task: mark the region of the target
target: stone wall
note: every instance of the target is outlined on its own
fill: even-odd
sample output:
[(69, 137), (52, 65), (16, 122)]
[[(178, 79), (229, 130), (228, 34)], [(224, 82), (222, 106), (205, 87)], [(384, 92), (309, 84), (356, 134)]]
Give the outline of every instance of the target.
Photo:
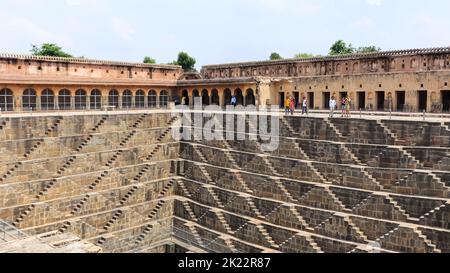
[[(178, 118), (162, 112), (158, 114), (55, 116), (4, 119), (0, 135), (0, 147), (4, 153), (0, 160), (0, 218), (33, 235), (52, 233), (57, 235), (72, 234), (101, 248), (105, 252), (224, 252), (228, 253), (325, 252), (450, 252), (449, 210), (450, 206), (450, 178), (448, 174), (450, 158), (450, 133), (446, 124), (427, 122), (408, 122), (392, 120), (328, 119), (301, 117), (280, 117), (279, 149), (264, 153), (261, 140), (225, 141), (177, 141), (172, 139), (171, 128)], [(246, 120), (246, 134), (257, 125)]]

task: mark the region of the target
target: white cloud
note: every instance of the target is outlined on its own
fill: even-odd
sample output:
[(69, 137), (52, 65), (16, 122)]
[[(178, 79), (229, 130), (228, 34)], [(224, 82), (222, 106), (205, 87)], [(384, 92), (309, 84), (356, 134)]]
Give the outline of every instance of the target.
[(124, 19), (117, 17), (113, 17), (112, 20), (112, 26), (114, 31), (121, 39), (126, 40), (130, 40), (135, 32), (136, 32), (135, 28), (127, 21)]
[(320, 11), (322, 6), (317, 1), (305, 0), (251, 0), (255, 6), (259, 5), (271, 11), (276, 12), (292, 12), (298, 14), (314, 14)]
[(371, 6), (381, 6), (383, 1), (384, 0), (366, 0), (367, 4)]
[(356, 26), (360, 28), (368, 28), (373, 26), (374, 25), (374, 21), (371, 18), (367, 17), (362, 17), (355, 23), (355, 27)]
[(71, 6), (88, 6), (86, 5), (93, 6), (98, 6), (100, 4), (101, 0), (65, 0), (66, 5)]
[(35, 22), (28, 18), (11, 14), (5, 13), (0, 12), (0, 16), (3, 21), (0, 25), (0, 36), (4, 37), (8, 37), (11, 41), (15, 41), (20, 40), (28, 43), (37, 44), (48, 42), (57, 43), (65, 47), (69, 47), (73, 46), (73, 41), (66, 37), (65, 36), (56, 34), (42, 27)]

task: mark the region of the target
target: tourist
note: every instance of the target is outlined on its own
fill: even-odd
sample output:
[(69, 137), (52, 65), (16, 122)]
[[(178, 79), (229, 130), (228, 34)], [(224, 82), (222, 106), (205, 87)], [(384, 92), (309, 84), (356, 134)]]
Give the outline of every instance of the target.
[(342, 112), (341, 117), (344, 117), (346, 113), (346, 109), (347, 99), (348, 98), (344, 97), (341, 100), (341, 106)]
[(284, 105), (285, 103), (285, 114), (288, 115), (289, 115), (290, 111), (290, 107), (291, 101), (289, 97), (287, 98), (286, 99)]
[(302, 115), (307, 114), (308, 114), (308, 110), (307, 105), (309, 104), (307, 104), (308, 102), (306, 98), (307, 97), (304, 97), (302, 103)]
[(337, 103), (334, 97), (332, 97), (329, 102), (330, 114), (330, 118), (333, 118), (334, 117), (334, 113), (336, 109)]
[(237, 100), (236, 96), (232, 96), (231, 101), (232, 106), (235, 107), (237, 106)]
[(346, 105), (346, 117), (349, 118), (350, 118), (351, 103), (351, 99), (349, 98), (347, 98)]
[(291, 115), (294, 115), (296, 100), (292, 97), (291, 96), (290, 105), (290, 109)]

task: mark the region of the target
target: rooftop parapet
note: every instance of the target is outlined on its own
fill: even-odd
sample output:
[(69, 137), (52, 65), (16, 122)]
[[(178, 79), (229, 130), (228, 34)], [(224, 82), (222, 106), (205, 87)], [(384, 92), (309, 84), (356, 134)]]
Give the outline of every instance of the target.
[(341, 55), (332, 56), (328, 56), (308, 58), (296, 58), (277, 60), (256, 61), (250, 62), (244, 62), (221, 64), (209, 65), (203, 66), (203, 69), (228, 68), (237, 67), (257, 66), (262, 65), (277, 65), (295, 63), (299, 63), (318, 62), (323, 61), (346, 60), (356, 59), (373, 58), (390, 57), (407, 56), (416, 55), (439, 54), (450, 54), (450, 47), (440, 47), (438, 48), (410, 49), (402, 50), (387, 51), (367, 53), (361, 53)]
[(12, 59), (23, 60), (51, 62), (70, 63), (82, 64), (99, 65), (122, 66), (149, 68), (167, 69), (180, 70), (183, 68), (177, 65), (172, 65), (150, 64), (139, 63), (125, 62), (114, 61), (100, 60), (95, 60), (80, 58), (68, 58), (60, 57), (42, 56), (38, 56), (22, 54), (14, 54), (0, 53), (0, 59)]

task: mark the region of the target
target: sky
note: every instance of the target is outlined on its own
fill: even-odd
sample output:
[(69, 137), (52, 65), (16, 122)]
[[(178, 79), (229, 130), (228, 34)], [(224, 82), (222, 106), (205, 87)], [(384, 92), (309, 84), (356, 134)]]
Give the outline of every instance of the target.
[(268, 59), (271, 52), (277, 52), (286, 58), (292, 58), (297, 53), (327, 54), (332, 43), (340, 38), (357, 46), (376, 45), (384, 50), (450, 46), (450, 1), (446, 0), (243, 0), (34, 0), (0, 0), (0, 52), (28, 54), (32, 44), (48, 42), (60, 44), (69, 54), (95, 59), (142, 62), (144, 56), (152, 56), (159, 63), (167, 63), (176, 59), (178, 52), (185, 51), (197, 59), (197, 69), (203, 65)]

